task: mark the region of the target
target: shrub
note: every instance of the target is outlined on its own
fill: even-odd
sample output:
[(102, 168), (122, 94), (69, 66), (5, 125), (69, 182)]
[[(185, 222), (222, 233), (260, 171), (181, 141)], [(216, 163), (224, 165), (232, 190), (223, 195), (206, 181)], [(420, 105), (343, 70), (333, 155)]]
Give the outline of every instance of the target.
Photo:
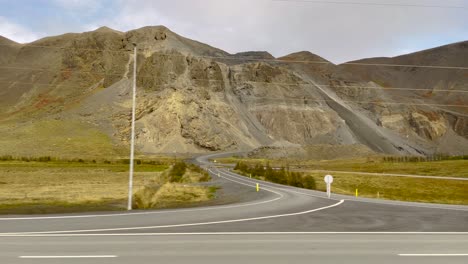
[(179, 182), (182, 178), (186, 171), (187, 167), (188, 166), (184, 163), (186, 162), (177, 162), (177, 163), (173, 165), (169, 172), (169, 181), (172, 182)]
[(305, 176), (302, 178), (303, 186), (304, 188), (314, 190), (316, 189), (316, 184), (315, 179), (311, 176)]
[(53, 159), (49, 156), (42, 156), (36, 159), (38, 160), (35, 161), (44, 162), (49, 162)]
[(288, 168), (282, 167), (279, 169), (274, 169), (267, 163), (265, 167), (257, 163), (253, 168), (241, 162), (238, 162), (234, 168), (236, 170), (241, 172), (246, 175), (250, 175), (253, 177), (264, 177), (265, 180), (276, 183), (282, 184), (286, 184), (292, 186), (303, 188), (311, 189), (315, 189), (316, 187), (314, 178), (310, 176), (304, 176), (299, 172), (290, 172)]
[(200, 167), (196, 165), (192, 164), (189, 164), (187, 165), (189, 170), (196, 173), (201, 174), (201, 177), (199, 179), (200, 182), (205, 182), (210, 180), (211, 178), (208, 172), (204, 170)]
[(0, 160), (3, 161), (9, 161), (13, 160), (13, 156), (9, 155), (2, 155), (4, 156), (0, 156)]

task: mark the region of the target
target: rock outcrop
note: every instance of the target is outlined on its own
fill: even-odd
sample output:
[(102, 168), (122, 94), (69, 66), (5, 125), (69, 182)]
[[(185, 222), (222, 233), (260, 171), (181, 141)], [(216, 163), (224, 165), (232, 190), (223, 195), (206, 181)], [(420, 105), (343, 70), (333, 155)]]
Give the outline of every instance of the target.
[[(467, 93), (451, 92), (445, 90), (468, 90), (466, 75), (461, 71), (439, 73), (422, 82), (434, 70), (360, 67), (351, 65), (335, 65), (310, 52), (299, 52), (276, 59), (268, 52), (245, 52), (232, 55), (213, 47), (179, 36), (163, 26), (157, 26), (122, 32), (103, 27), (91, 32), (50, 37), (22, 45), (0, 38), (0, 62), (7, 67), (0, 74), (0, 119), (4, 121), (0, 128), (14, 135), (21, 125), (10, 125), (49, 119), (62, 120), (73, 120), (91, 125), (108, 136), (117, 147), (128, 145), (133, 71), (133, 44), (137, 43), (137, 104), (136, 141), (138, 150), (145, 153), (197, 152), (235, 150), (248, 150), (263, 146), (301, 146), (308, 150), (326, 151), (323, 147), (315, 148), (311, 146), (340, 146), (326, 153), (339, 154), (341, 148), (360, 149), (360, 153), (366, 153), (370, 150), (405, 155), (410, 154), (423, 155), (438, 151), (441, 142), (451, 147), (446, 152), (457, 153), (468, 147)], [(368, 60), (363, 62), (432, 64), (431, 58), (440, 64), (450, 65), (452, 56), (455, 64), (465, 67), (468, 50), (464, 42), (453, 46), (427, 51), (409, 58)], [(400, 87), (414, 87), (427, 90), (405, 90)]]

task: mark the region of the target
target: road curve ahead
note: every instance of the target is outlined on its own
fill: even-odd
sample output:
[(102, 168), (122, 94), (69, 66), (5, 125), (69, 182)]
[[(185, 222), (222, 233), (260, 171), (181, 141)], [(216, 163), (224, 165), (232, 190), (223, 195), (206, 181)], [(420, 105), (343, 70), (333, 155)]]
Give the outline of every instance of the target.
[[(232, 263), (240, 261), (249, 261), (253, 263), (283, 263), (287, 261), (302, 263), (308, 260), (323, 260), (329, 263), (442, 263), (467, 263), (468, 245), (468, 207), (420, 204), (370, 200), (335, 195), (328, 200), (323, 193), (254, 180), (236, 174), (226, 169), (213, 167), (208, 161), (211, 155), (198, 158), (196, 162), (209, 168), (215, 183), (227, 191), (238, 193), (239, 199), (229, 204), (185, 209), (88, 214), (2, 217), (0, 223), (0, 263), (130, 263), (154, 263), (158, 261), (180, 263)], [(258, 193), (255, 188), (257, 182), (261, 186)]]

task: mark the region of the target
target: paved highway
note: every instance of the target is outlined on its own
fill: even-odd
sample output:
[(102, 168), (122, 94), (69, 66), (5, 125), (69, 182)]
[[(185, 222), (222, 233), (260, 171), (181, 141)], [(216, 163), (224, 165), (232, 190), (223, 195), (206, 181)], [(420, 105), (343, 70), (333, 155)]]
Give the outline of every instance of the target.
[[(223, 187), (225, 193), (237, 193), (238, 199), (229, 204), (185, 209), (149, 211), (136, 211), (129, 213), (111, 213), (35, 216), (12, 216), (0, 218), (0, 263), (127, 263), (131, 261), (138, 263), (152, 263), (156, 261), (180, 263), (231, 263), (242, 261), (261, 263), (282, 263), (286, 261), (297, 263), (314, 260), (322, 260), (328, 263), (429, 263), (468, 263), (468, 227), (468, 207), (395, 202), (367, 199), (356, 199), (352, 197), (334, 195), (328, 200), (324, 193), (258, 181), (237, 175), (227, 170), (210, 167), (215, 184)], [(197, 163), (204, 166), (212, 166), (207, 161), (210, 156), (197, 158)], [(260, 183), (260, 193), (255, 190), (255, 183)], [(401, 255), (397, 254), (438, 254), (434, 255)]]
[(460, 252), (466, 252), (467, 237), (462, 235), (421, 235), (343, 234), (213, 234), (182, 234), (178, 235), (99, 236), (21, 237), (1, 238), (0, 243), (0, 262), (7, 264), (38, 263), (138, 263), (203, 263), (270, 263), (349, 263), (353, 264), (378, 263), (423, 263), (427, 264), (454, 263), (466, 264), (467, 256), (459, 256)]

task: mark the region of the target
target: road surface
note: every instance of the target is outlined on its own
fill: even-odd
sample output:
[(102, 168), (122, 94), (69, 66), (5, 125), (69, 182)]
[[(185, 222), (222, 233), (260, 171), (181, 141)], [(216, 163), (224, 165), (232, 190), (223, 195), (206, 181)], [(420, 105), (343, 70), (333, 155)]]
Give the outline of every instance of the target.
[[(236, 263), (244, 261), (251, 263), (302, 263), (316, 260), (330, 263), (468, 263), (468, 207), (396, 202), (356, 198), (332, 194), (332, 199), (327, 199), (324, 193), (258, 181), (237, 175), (226, 169), (214, 168), (207, 161), (210, 155), (196, 159), (201, 166), (208, 166), (216, 184), (222, 186), (226, 193), (238, 193), (239, 199), (229, 204), (185, 209), (112, 213), (34, 216), (11, 216), (0, 218), (0, 263), (168, 263)], [(256, 183), (261, 185), (258, 193), (255, 188)]]

